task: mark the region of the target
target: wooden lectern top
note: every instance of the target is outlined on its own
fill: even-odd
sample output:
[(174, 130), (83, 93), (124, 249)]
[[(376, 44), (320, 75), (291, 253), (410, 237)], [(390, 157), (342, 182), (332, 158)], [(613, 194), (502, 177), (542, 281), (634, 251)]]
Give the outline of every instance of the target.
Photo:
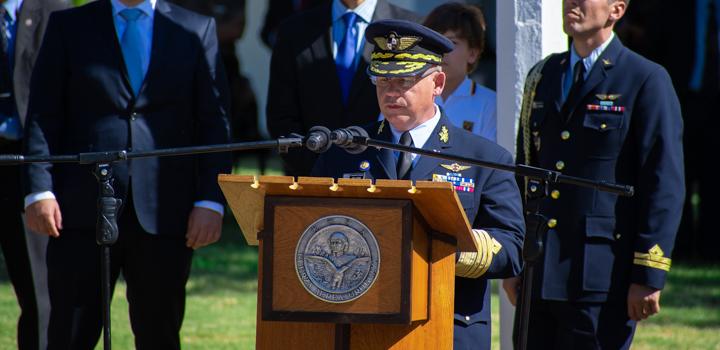
[(220, 174), (218, 178), (219, 184), (238, 223), (249, 245), (258, 245), (258, 234), (264, 227), (264, 214), (265, 196), (288, 196), (330, 198), (403, 199), (412, 200), (414, 206), (433, 230), (455, 237), (459, 249), (463, 251), (475, 251), (476, 249), (472, 240), (471, 227), (460, 201), (450, 183), (444, 182), (416, 181), (413, 187), (412, 180), (395, 180), (377, 179), (374, 184), (371, 179), (339, 179), (336, 183), (333, 178), (311, 177), (299, 177), (296, 182), (293, 176), (264, 176)]

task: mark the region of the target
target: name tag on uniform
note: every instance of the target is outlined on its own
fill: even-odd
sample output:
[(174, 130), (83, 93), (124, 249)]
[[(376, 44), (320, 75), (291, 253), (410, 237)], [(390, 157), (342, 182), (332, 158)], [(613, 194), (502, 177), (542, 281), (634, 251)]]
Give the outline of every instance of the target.
[(365, 179), (366, 177), (366, 173), (364, 172), (358, 172), (356, 173), (345, 173), (343, 174), (343, 178), (356, 179)]

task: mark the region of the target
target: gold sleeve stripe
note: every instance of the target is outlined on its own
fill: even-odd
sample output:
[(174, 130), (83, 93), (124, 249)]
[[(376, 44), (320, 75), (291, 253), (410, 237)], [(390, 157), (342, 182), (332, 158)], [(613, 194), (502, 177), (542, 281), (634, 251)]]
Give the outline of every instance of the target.
[(484, 260), (486, 260), (487, 251), (485, 248), (485, 242), (483, 242), (482, 236), (478, 234), (478, 232), (472, 229), (472, 234), (475, 245), (477, 250), (476, 259), (473, 265), (469, 268), (468, 275), (469, 278), (477, 278), (480, 274), (480, 270), (482, 269)]
[(461, 252), (457, 263), (456, 264), (456, 275), (462, 277), (467, 277), (471, 276), (471, 271), (476, 264), (477, 264), (479, 260), (478, 256), (481, 251), (480, 244), (477, 237), (473, 232), (472, 236), (474, 245), (476, 250), (475, 252)]
[(665, 257), (652, 254), (635, 252), (637, 253), (634, 254), (635, 259), (646, 260), (663, 264), (667, 265), (671, 265), (671, 259)]
[(479, 273), (478, 277), (479, 277), (485, 274), (489, 268), (491, 264), (493, 257), (492, 243), (492, 239), (487, 232), (483, 230), (479, 230), (478, 233), (483, 239), (485, 247), (486, 254), (485, 259), (482, 264), (482, 268)]
[(634, 264), (639, 265), (645, 266), (662, 270), (667, 271), (669, 271), (670, 267), (670, 265), (654, 261), (642, 259), (636, 259), (638, 258), (634, 259)]
[(485, 274), (488, 270), (492, 262), (494, 256), (501, 250), (502, 246), (498, 241), (493, 238), (485, 230), (472, 230), (472, 236), (477, 252), (461, 252), (456, 267), (456, 276), (468, 278), (478, 278)]

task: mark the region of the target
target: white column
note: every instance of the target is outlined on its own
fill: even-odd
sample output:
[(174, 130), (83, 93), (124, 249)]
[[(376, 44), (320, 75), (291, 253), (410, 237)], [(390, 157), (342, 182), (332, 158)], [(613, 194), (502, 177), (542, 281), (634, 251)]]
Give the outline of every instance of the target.
[[(525, 78), (530, 68), (549, 53), (567, 51), (567, 38), (562, 29), (562, 0), (497, 0), (497, 78), (498, 128), (498, 143), (502, 146), (514, 153), (518, 122)], [(500, 329), (501, 349), (512, 349), (512, 335), (514, 308), (509, 302), (503, 290), (500, 287)], [(499, 281), (493, 284), (499, 287)]]

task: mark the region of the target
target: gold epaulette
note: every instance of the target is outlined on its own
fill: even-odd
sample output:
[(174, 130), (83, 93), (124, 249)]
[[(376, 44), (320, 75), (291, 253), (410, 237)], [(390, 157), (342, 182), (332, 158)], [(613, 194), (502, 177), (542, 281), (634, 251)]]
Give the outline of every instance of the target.
[(634, 264), (669, 271), (672, 262), (670, 258), (664, 257), (664, 253), (657, 243), (656, 245), (649, 249), (648, 253), (635, 252), (634, 257)]
[(500, 243), (489, 235), (486, 231), (473, 229), (472, 234), (473, 239), (476, 248), (476, 252), (461, 252), (458, 260), (456, 264), (456, 276), (468, 278), (477, 278), (485, 274), (489, 268), (492, 262), (494, 256), (498, 254), (502, 247)]

